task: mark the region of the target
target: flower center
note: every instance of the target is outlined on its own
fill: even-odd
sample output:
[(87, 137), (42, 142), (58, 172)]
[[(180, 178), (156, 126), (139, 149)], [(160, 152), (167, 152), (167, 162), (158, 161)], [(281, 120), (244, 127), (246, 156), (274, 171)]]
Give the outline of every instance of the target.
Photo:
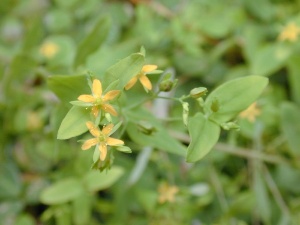
[(106, 135), (105, 135), (102, 133), (101, 133), (98, 138), (100, 143), (106, 142)]
[(102, 105), (103, 101), (101, 97), (97, 98), (96, 99), (94, 103), (94, 106)]
[(143, 76), (144, 74), (145, 73), (141, 72), (136, 76), (139, 78)]

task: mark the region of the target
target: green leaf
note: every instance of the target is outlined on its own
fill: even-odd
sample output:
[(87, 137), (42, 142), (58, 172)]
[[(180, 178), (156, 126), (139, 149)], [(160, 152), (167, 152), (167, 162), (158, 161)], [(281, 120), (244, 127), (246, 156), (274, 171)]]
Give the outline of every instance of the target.
[(280, 109), (281, 115), (281, 124), (283, 132), (287, 140), (289, 146), (291, 150), (295, 155), (300, 156), (300, 150), (299, 145), (300, 147), (300, 140), (299, 136), (300, 132), (300, 122), (299, 124), (300, 118), (300, 109), (296, 104), (286, 102), (281, 105), (281, 111)]
[(292, 49), (288, 46), (279, 44), (277, 45), (271, 44), (273, 45), (268, 45), (261, 49), (257, 51), (255, 55), (252, 56), (251, 71), (251, 73), (256, 74), (267, 76), (270, 75), (275, 72), (282, 67), (291, 54), (292, 53)]
[(75, 68), (81, 65), (82, 64), (84, 64), (88, 56), (89, 56), (99, 48), (105, 40), (109, 32), (110, 25), (110, 21), (109, 18), (105, 17), (106, 18), (101, 18), (97, 23), (94, 28), (81, 43), (78, 48), (78, 50), (75, 58), (74, 65)]
[(267, 188), (263, 175), (263, 171), (261, 170), (261, 166), (258, 162), (254, 162), (255, 164), (253, 173), (254, 175), (254, 180), (253, 188), (256, 199), (258, 214), (263, 218), (267, 225), (270, 220), (271, 214), (271, 206)]
[[(138, 109), (126, 112), (126, 115), (131, 122), (128, 125), (126, 130), (130, 138), (135, 142), (143, 146), (150, 146), (164, 151), (182, 156), (186, 156), (186, 148), (178, 141), (174, 138), (170, 136), (166, 129), (159, 120), (158, 120), (149, 112), (143, 109)], [(138, 124), (135, 123), (141, 121), (145, 121), (152, 125), (154, 131), (150, 134), (146, 134), (140, 130)]]
[(49, 205), (66, 203), (67, 202), (76, 199), (79, 195), (83, 193), (84, 190), (82, 185), (78, 179), (72, 178), (66, 178), (68, 179), (61, 180), (47, 188), (41, 193), (40, 199), (43, 204), (47, 204)]
[(191, 141), (188, 147), (186, 161), (189, 162), (195, 162), (199, 160), (209, 153), (217, 142), (219, 138), (220, 132), (220, 127), (216, 124), (210, 120), (206, 119), (202, 113), (198, 113), (192, 117), (190, 117), (188, 124), (188, 129), (191, 139)]
[(80, 101), (72, 101), (69, 103), (75, 106), (87, 107), (91, 106), (91, 103), (88, 103)]
[(291, 92), (293, 100), (300, 104), (300, 75), (299, 77), (300, 71), (300, 59), (299, 55), (294, 55), (296, 56), (291, 57), (288, 62), (288, 78), (291, 90)]
[(106, 172), (102, 172), (102, 173), (97, 170), (93, 170), (88, 172), (85, 176), (83, 180), (85, 186), (89, 191), (94, 192), (109, 188), (111, 186), (122, 176), (124, 172), (122, 168), (120, 167), (113, 167), (113, 168), (109, 170)]
[(75, 199), (74, 200), (72, 203), (72, 214), (73, 220), (75, 225), (80, 225), (89, 224), (90, 219), (92, 210), (92, 198), (95, 196), (92, 196), (87, 193), (83, 193)]
[(71, 76), (61, 75), (54, 75), (56, 76), (52, 76), (48, 77), (48, 85), (51, 90), (59, 97), (61, 101), (67, 103), (78, 98), (79, 95), (83, 94), (87, 94), (91, 93), (91, 91), (88, 85), (86, 76), (84, 75), (75, 75)]
[(9, 199), (18, 198), (22, 190), (22, 185), (19, 172), (14, 164), (10, 163), (2, 163), (0, 166), (0, 178), (1, 176), (0, 183), (0, 199)]
[(119, 83), (116, 85), (116, 89), (119, 90), (123, 89), (128, 82), (129, 82), (131, 78), (138, 74), (141, 70), (144, 64), (144, 56), (140, 53), (135, 53), (121, 60), (107, 70), (104, 76), (103, 84), (103, 88), (105, 89), (110, 86), (109, 85), (119, 79)]
[(90, 110), (83, 107), (73, 106), (69, 111), (63, 120), (58, 131), (57, 138), (62, 140), (64, 139), (68, 139), (79, 135), (87, 131), (88, 129), (86, 125), (87, 121), (91, 120), (90, 115)]
[[(210, 115), (210, 119), (211, 119), (221, 124), (231, 119), (235, 116), (240, 112), (245, 109), (259, 97), (268, 83), (268, 79), (264, 77), (258, 76), (248, 76), (246, 77), (240, 78), (229, 81), (223, 84), (213, 91), (207, 98), (204, 105), (206, 114)], [(212, 110), (211, 108), (217, 101), (218, 107)]]
[(16, 220), (15, 225), (35, 225), (36, 223), (33, 217), (29, 214), (22, 214), (17, 218), (17, 222)]

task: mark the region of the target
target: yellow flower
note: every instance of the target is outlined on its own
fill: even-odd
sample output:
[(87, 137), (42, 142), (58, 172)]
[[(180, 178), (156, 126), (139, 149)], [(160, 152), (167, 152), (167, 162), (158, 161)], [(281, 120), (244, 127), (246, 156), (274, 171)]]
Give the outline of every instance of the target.
[(157, 66), (155, 65), (145, 65), (140, 72), (129, 81), (125, 87), (125, 90), (129, 90), (132, 86), (134, 86), (138, 79), (140, 82), (146, 90), (150, 90), (152, 89), (152, 85), (150, 81), (146, 75), (146, 73), (153, 71), (157, 69)]
[(255, 102), (249, 106), (246, 110), (242, 111), (239, 115), (240, 118), (244, 118), (253, 123), (255, 120), (257, 116), (261, 114), (261, 110), (257, 107), (257, 103)]
[(278, 39), (281, 41), (283, 41), (287, 40), (293, 42), (295, 42), (298, 38), (299, 32), (300, 34), (300, 29), (295, 23), (291, 22), (286, 26), (284, 28), (280, 34), (279, 35)]
[(166, 183), (162, 183), (164, 184), (161, 184), (158, 190), (159, 194), (159, 198), (158, 199), (159, 203), (163, 204), (164, 203), (168, 201), (169, 202), (174, 202), (175, 200), (175, 194), (180, 190), (175, 186), (171, 186)]
[(52, 42), (45, 42), (41, 47), (39, 50), (41, 54), (47, 58), (52, 58), (59, 50), (59, 46), (56, 44)]
[(102, 95), (102, 85), (100, 81), (101, 80), (95, 79), (93, 80), (92, 89), (92, 95), (79, 95), (78, 100), (86, 103), (90, 103), (90, 106), (92, 106), (92, 112), (95, 117), (97, 117), (100, 110), (102, 110), (109, 113), (114, 116), (117, 116), (117, 113), (115, 109), (109, 104), (106, 103), (111, 100), (112, 100), (118, 96), (120, 92), (119, 90), (114, 90), (110, 91), (103, 96)]
[(94, 138), (85, 141), (81, 148), (83, 149), (81, 150), (86, 150), (92, 147), (93, 146), (97, 145), (98, 148), (100, 152), (100, 160), (103, 161), (105, 160), (107, 153), (107, 146), (117, 146), (122, 145), (125, 143), (121, 140), (109, 137), (112, 130), (114, 126), (113, 124), (110, 124), (106, 126), (101, 130), (92, 123), (92, 122), (89, 121), (85, 123), (90, 132), (94, 137)]

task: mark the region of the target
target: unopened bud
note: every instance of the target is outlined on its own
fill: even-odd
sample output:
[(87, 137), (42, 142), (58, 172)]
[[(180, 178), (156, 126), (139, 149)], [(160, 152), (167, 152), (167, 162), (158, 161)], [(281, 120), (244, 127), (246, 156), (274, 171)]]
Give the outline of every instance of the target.
[(206, 95), (207, 91), (208, 92), (207, 88), (203, 87), (197, 87), (199, 88), (195, 88), (190, 91), (190, 96), (193, 98), (197, 99), (205, 95)]
[(164, 92), (168, 92), (172, 90), (176, 85), (178, 80), (177, 79), (173, 80), (171, 74), (169, 74), (169, 73), (165, 75), (159, 85), (159, 90)]
[(126, 153), (132, 153), (132, 150), (127, 146), (118, 146), (115, 148), (119, 151)]
[(225, 130), (239, 130), (240, 129), (239, 125), (234, 122), (229, 122), (221, 124), (221, 127)]

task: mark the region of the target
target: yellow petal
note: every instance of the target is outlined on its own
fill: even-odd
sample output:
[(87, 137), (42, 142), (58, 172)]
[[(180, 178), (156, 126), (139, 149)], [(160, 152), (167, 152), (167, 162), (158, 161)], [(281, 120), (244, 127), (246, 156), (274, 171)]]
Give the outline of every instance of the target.
[(134, 76), (127, 84), (125, 87), (125, 90), (129, 90), (132, 86), (134, 86), (137, 81), (138, 77), (136, 76)]
[(103, 161), (105, 160), (107, 153), (107, 148), (106, 143), (101, 143), (99, 146), (100, 156), (100, 160)]
[(98, 139), (97, 138), (93, 138), (93, 139), (86, 140), (82, 146), (81, 148), (82, 150), (86, 150), (95, 145), (98, 143)]
[(142, 75), (139, 79), (139, 80), (146, 89), (151, 90), (152, 89), (152, 85), (150, 81), (146, 75)]
[(90, 132), (94, 137), (98, 137), (100, 136), (100, 132), (99, 128), (95, 126), (92, 122), (88, 121), (87, 123), (86, 121), (86, 126), (87, 126)]
[(122, 140), (109, 137), (106, 139), (108, 145), (112, 146), (123, 145), (124, 144), (124, 140), (123, 142)]
[(110, 124), (106, 126), (102, 129), (102, 133), (106, 135), (110, 135), (109, 134), (112, 130), (114, 126), (113, 124)]
[(101, 80), (95, 79), (93, 81), (93, 86), (92, 90), (94, 95), (96, 98), (100, 98), (102, 95), (102, 85), (100, 81)]
[(103, 100), (104, 102), (112, 100), (118, 96), (120, 92), (119, 90), (113, 90), (111, 91), (110, 91), (104, 95)]
[(143, 65), (142, 72), (145, 73), (150, 72), (156, 70), (157, 69), (157, 65), (145, 65), (144, 67)]
[(81, 95), (78, 97), (78, 101), (79, 100), (83, 102), (92, 103), (96, 100), (95, 99), (92, 95)]
[(116, 111), (111, 105), (107, 104), (103, 104), (101, 107), (101, 109), (102, 109), (106, 112), (107, 112), (112, 115), (115, 116), (119, 115), (118, 114)]
[(93, 106), (92, 109), (92, 114), (95, 116), (93, 117), (97, 117), (99, 112), (99, 110), (98, 106)]

